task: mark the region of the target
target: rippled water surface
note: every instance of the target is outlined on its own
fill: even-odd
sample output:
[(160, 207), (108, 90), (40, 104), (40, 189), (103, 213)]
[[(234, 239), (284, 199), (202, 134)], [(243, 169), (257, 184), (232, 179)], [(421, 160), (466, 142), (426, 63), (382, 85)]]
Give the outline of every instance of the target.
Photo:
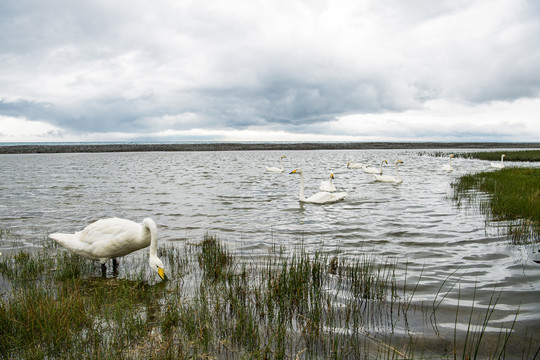
[[(382, 263), (394, 262), (398, 264), (398, 280), (406, 277), (409, 284), (419, 283), (414, 297), (416, 303), (433, 303), (435, 294), (446, 295), (442, 307), (473, 297), (478, 307), (486, 306), (494, 290), (502, 292), (497, 304), (498, 312), (490, 325), (498, 329), (519, 311), (518, 322), (514, 330), (539, 340), (540, 316), (540, 265), (533, 262), (533, 246), (513, 246), (508, 237), (485, 224), (485, 217), (473, 208), (457, 208), (451, 199), (451, 183), (461, 175), (489, 169), (489, 161), (454, 159), (455, 172), (448, 174), (440, 169), (447, 159), (429, 156), (413, 150), (336, 151), (282, 151), (62, 154), (0, 155), (0, 228), (18, 234), (17, 244), (4, 241), (0, 245), (1, 252), (17, 246), (39, 246), (50, 232), (76, 232), (96, 219), (115, 216), (138, 221), (151, 216), (159, 226), (160, 242), (182, 242), (188, 240), (199, 240), (208, 232), (225, 241), (233, 252), (253, 259), (265, 254), (276, 245), (288, 248), (302, 245), (310, 252), (319, 251), (335, 253), (351, 258), (368, 254)], [(304, 169), (307, 196), (319, 191), (319, 184), (333, 171), (337, 188), (349, 194), (345, 201), (327, 205), (300, 204), (298, 200), (300, 177), (289, 172), (298, 166)], [(400, 186), (374, 182), (372, 176), (345, 166), (350, 161), (366, 162), (377, 166), (383, 158), (389, 160), (384, 173), (394, 173), (393, 163), (395, 159), (403, 160), (399, 170), (404, 180)], [(286, 155), (284, 173), (266, 173), (265, 166), (279, 166), (280, 155)], [(439, 320), (439, 328), (454, 328), (454, 312)]]

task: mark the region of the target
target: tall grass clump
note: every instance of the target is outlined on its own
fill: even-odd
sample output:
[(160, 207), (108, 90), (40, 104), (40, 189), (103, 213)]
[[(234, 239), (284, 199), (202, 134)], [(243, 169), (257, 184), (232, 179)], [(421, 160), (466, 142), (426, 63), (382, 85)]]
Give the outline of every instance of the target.
[[(395, 260), (380, 262), (373, 256), (364, 255), (350, 259), (343, 259), (316, 251), (311, 254), (302, 248), (289, 252), (283, 251), (241, 263), (216, 236), (206, 235), (200, 243), (167, 244), (160, 249), (170, 280), (161, 282), (144, 272), (145, 256), (134, 255), (121, 263), (120, 275), (102, 278), (99, 265), (58, 248), (46, 247), (39, 251), (18, 253), (0, 258), (0, 287), (5, 281), (15, 285), (0, 297), (0, 358), (116, 358), (191, 359), (195, 358), (262, 359), (320, 358), (347, 359), (369, 358), (392, 359), (434, 357), (424, 346), (418, 333), (408, 331), (407, 322), (415, 315), (422, 323), (428, 315), (422, 304), (411, 305), (413, 295), (419, 285), (413, 286), (413, 294), (405, 290), (407, 279), (398, 280)], [(470, 332), (465, 343), (461, 340), (454, 340), (454, 350), (448, 358), (460, 356), (480, 357), (486, 354), (504, 354), (511, 332), (503, 334), (497, 347), (485, 346), (488, 326), (496, 305), (490, 301), (486, 315), (478, 323), (474, 306), (470, 310)], [(435, 297), (433, 312), (437, 311), (447, 296)]]
[(478, 197), (477, 192), (486, 193), (491, 196), (479, 200), (479, 206), (482, 212), (489, 216), (491, 221), (502, 222), (507, 222), (506, 227), (515, 244), (534, 243), (540, 241), (540, 168), (515, 168), (503, 168), (498, 171), (482, 172), (475, 174), (465, 175), (452, 184), (454, 192), (453, 197), (460, 207), (465, 200), (474, 203)]
[(502, 154), (505, 154), (505, 161), (528, 162), (540, 162), (540, 150), (531, 150), (509, 151), (505, 151), (497, 150), (499, 151), (471, 152), (456, 152), (454, 155), (457, 157), (463, 158), (484, 160), (493, 161), (500, 161)]

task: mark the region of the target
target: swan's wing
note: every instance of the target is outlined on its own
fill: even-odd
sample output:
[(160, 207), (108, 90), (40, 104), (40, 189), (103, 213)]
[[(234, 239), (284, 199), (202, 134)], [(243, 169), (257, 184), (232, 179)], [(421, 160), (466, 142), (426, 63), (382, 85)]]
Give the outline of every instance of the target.
[(336, 191), (336, 189), (334, 185), (329, 181), (321, 181), (321, 183), (320, 190), (328, 192), (332, 192)]
[(311, 196), (305, 200), (305, 202), (323, 204), (321, 203), (326, 203), (335, 202), (344, 199), (344, 198), (347, 194), (343, 192), (341, 193), (335, 194), (327, 192), (320, 192), (313, 195)]
[(374, 175), (376, 181), (392, 183), (400, 183), (404, 180), (391, 176), (387, 175), (381, 175), (373, 174), (373, 177)]
[(79, 241), (88, 244), (93, 244), (97, 242), (112, 241), (120, 239), (128, 239), (137, 237), (141, 231), (141, 226), (134, 222), (128, 220), (116, 218), (112, 218), (108, 219), (99, 220), (89, 225), (79, 233)]
[(103, 219), (89, 225), (80, 233), (79, 242), (86, 245), (86, 251), (96, 258), (101, 259), (120, 257), (150, 245), (150, 236), (146, 237), (142, 236), (142, 228), (140, 224), (124, 219), (113, 218), (111, 219)]
[(364, 170), (366, 173), (375, 174), (380, 174), (381, 172), (380, 170), (375, 168), (369, 167), (365, 167)]

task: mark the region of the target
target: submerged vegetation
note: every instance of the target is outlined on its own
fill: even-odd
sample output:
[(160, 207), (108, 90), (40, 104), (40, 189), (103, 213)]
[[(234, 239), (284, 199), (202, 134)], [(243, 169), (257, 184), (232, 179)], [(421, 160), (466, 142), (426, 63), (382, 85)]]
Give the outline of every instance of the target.
[[(198, 244), (169, 244), (159, 250), (172, 281), (161, 282), (144, 271), (144, 255), (125, 258), (120, 275), (109, 278), (94, 277), (101, 272), (96, 264), (52, 246), (31, 253), (20, 252), (0, 257), (0, 358), (44, 358), (58, 357), (81, 358), (226, 358), (287, 359), (291, 358), (380, 359), (505, 357), (515, 320), (500, 325), (498, 335), (487, 331), (497, 302), (495, 295), (487, 305), (477, 308), (457, 305), (455, 312), (456, 330), (459, 322), (468, 324), (466, 336), (441, 339), (435, 315), (447, 295), (443, 293), (448, 279), (443, 282), (431, 305), (413, 301), (420, 282), (407, 285), (407, 276), (400, 280), (396, 274), (397, 263), (392, 259), (380, 265), (370, 256), (347, 260), (319, 253), (309, 255), (301, 248), (289, 254), (283, 248), (256, 261), (240, 263), (216, 237), (208, 235)], [(413, 318), (430, 319), (433, 334), (416, 334), (407, 326)], [(519, 345), (522, 358), (530, 358), (536, 349)], [(474, 303), (474, 299), (463, 299), (464, 303)], [(456, 288), (456, 280), (447, 291)]]

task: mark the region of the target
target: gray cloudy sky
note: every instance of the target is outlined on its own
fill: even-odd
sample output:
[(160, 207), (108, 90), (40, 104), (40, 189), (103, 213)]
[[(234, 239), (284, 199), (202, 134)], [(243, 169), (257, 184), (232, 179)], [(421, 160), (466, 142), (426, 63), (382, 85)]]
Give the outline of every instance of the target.
[(43, 1), (7, 0), (0, 2), (0, 142), (23, 141), (228, 140), (361, 141), (441, 141), (540, 141), (540, 2), (536, 0), (458, 0), (454, 1), (402, 0), (263, 0), (191, 1), (175, 0), (85, 1), (57, 0)]

